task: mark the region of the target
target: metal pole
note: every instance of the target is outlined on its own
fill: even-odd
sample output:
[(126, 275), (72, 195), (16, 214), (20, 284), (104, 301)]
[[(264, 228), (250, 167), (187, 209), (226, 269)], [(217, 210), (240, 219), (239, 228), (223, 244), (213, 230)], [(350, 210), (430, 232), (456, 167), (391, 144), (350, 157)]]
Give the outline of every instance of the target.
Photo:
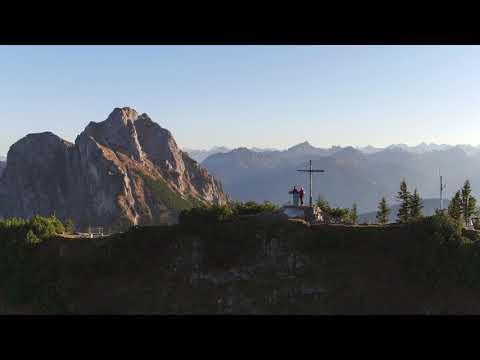
[(312, 172), (313, 174), (312, 167), (312, 160), (310, 160), (309, 164), (310, 166), (309, 171), (310, 169), (309, 175), (310, 173), (310, 193), (309, 204), (311, 208), (313, 206), (312, 195)]
[(440, 176), (440, 210), (443, 210), (443, 189), (442, 180), (442, 176)]

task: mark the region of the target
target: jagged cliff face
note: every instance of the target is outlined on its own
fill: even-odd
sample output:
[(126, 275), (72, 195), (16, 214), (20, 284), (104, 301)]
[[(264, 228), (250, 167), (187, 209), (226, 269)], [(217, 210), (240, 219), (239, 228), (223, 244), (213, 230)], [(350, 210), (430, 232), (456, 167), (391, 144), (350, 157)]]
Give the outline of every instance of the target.
[(15, 216), (28, 217), (38, 214), (45, 215), (55, 214), (61, 218), (72, 218), (81, 229), (89, 225), (116, 228), (123, 228), (132, 225), (171, 223), (175, 222), (181, 209), (200, 204), (224, 204), (226, 200), (221, 184), (178, 148), (172, 134), (151, 120), (147, 114), (139, 114), (132, 108), (116, 108), (105, 121), (98, 123), (91, 122), (72, 144), (51, 133), (31, 134), (20, 140), (9, 149), (7, 165), (0, 179), (0, 216), (7, 217)]

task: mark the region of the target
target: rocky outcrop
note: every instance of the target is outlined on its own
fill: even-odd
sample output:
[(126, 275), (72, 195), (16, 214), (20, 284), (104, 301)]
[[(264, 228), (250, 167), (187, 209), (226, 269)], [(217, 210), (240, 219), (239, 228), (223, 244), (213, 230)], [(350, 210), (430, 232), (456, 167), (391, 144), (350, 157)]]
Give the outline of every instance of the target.
[(175, 223), (180, 210), (198, 204), (224, 204), (226, 200), (221, 184), (186, 154), (179, 149), (171, 133), (151, 120), (147, 114), (139, 114), (132, 108), (116, 108), (105, 121), (99, 123), (91, 122), (72, 144), (51, 133), (29, 134), (10, 148), (7, 165), (0, 180), (0, 216), (7, 217), (15, 216), (28, 217), (36, 214), (45, 215), (55, 214), (62, 219), (72, 218), (81, 229), (87, 226), (102, 226), (113, 229), (136, 225), (168, 223)]

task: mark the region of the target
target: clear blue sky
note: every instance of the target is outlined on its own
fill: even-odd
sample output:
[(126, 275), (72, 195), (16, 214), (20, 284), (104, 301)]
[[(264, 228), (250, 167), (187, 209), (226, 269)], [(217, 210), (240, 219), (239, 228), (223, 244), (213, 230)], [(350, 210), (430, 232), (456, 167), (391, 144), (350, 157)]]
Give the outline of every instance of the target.
[(415, 144), (423, 142), (480, 144), (480, 47), (476, 46), (0, 46), (0, 154), (6, 154), (10, 145), (28, 133), (49, 130), (72, 142), (90, 121), (103, 121), (114, 107), (129, 106), (149, 114), (153, 120), (171, 131), (181, 147), (208, 148), (214, 145), (285, 148), (306, 140), (317, 146), (345, 145), (361, 146), (369, 144), (383, 146), (395, 143)]

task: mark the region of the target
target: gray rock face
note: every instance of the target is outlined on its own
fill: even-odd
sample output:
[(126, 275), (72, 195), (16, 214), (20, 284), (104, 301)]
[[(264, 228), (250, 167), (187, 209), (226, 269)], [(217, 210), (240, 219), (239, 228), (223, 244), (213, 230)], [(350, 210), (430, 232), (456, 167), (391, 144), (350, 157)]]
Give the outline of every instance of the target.
[(91, 225), (115, 228), (124, 228), (131, 225), (169, 223), (175, 222), (181, 209), (199, 203), (225, 203), (226, 199), (221, 184), (178, 148), (171, 133), (152, 121), (147, 114), (139, 114), (132, 108), (116, 108), (105, 121), (98, 123), (91, 122), (77, 138), (74, 145), (51, 133), (31, 134), (23, 138), (10, 148), (7, 164), (0, 181), (0, 216), (7, 217), (15, 216), (28, 217), (38, 214), (43, 215), (55, 214), (62, 219), (72, 218), (80, 228)]

